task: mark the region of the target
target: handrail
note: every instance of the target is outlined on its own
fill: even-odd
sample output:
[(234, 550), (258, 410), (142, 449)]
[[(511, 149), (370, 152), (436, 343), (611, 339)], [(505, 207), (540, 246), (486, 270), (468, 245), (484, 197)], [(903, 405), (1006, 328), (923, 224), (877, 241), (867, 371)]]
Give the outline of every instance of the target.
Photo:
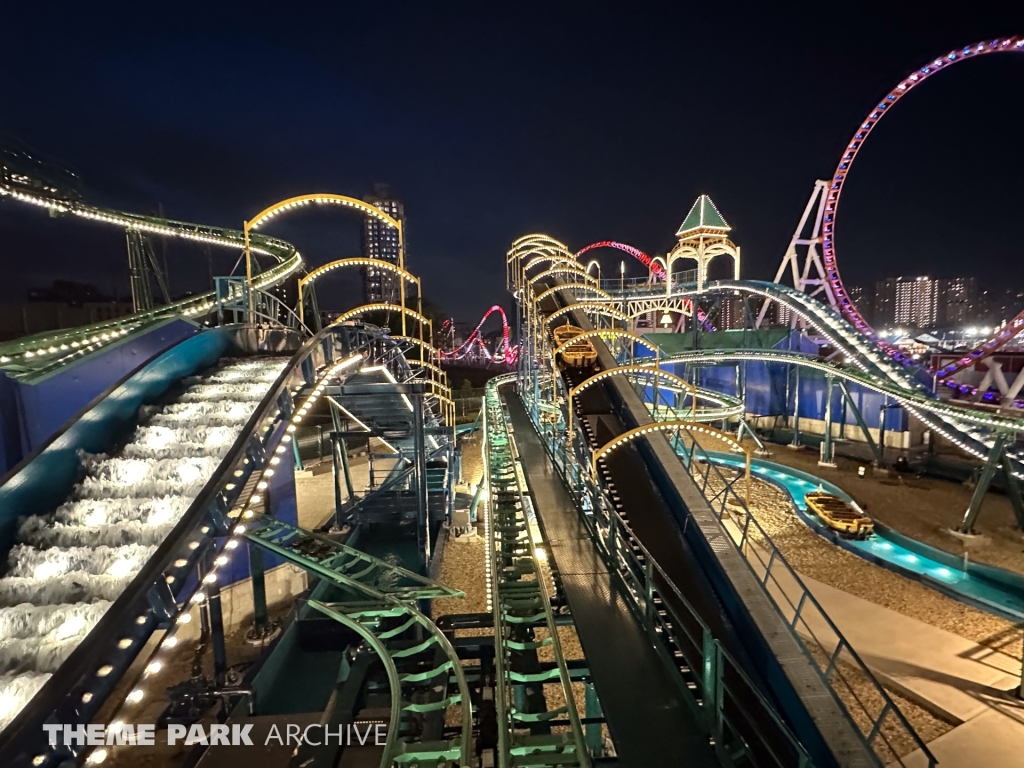
[[(545, 448), (556, 472), (573, 498), (578, 512), (606, 563), (624, 580), (633, 611), (659, 643), (681, 630), (701, 656), (686, 659), (691, 670), (712, 669), (711, 677), (700, 673), (695, 676), (696, 690), (692, 690), (679, 679), (680, 690), (704, 711), (704, 725), (715, 737), (715, 748), (723, 755), (731, 747), (742, 748), (728, 742), (728, 727), (744, 740), (757, 737), (759, 747), (767, 750), (779, 768), (797, 765), (812, 768), (813, 764), (806, 750), (777, 713), (775, 708), (740, 664), (729, 653), (695, 609), (617, 511), (606, 491), (594, 482), (573, 453), (548, 429), (531, 418), (531, 423)], [(747, 703), (750, 696), (759, 703), (792, 752), (787, 755), (776, 754), (772, 740), (762, 732)], [(652, 606), (666, 589), (673, 600), (662, 600), (660, 605), (674, 617), (671, 629)], [(743, 722), (734, 722), (728, 713), (733, 707), (745, 716)], [(744, 686), (734, 691), (728, 680), (733, 675), (737, 676)], [(661, 645), (655, 644), (667, 663), (675, 663)], [(521, 392), (525, 402), (529, 400), (529, 392)], [(688, 628), (694, 624), (699, 628), (696, 634)], [(686, 644), (675, 642), (681, 650)], [(722, 663), (714, 665), (716, 657)], [(737, 758), (729, 754), (729, 761)]]
[(268, 461), (278, 445), (292, 440), (286, 429), (294, 404), (292, 391), (308, 385), (305, 361), (313, 361), (313, 369), (328, 365), (337, 351), (348, 355), (365, 348), (371, 350), (384, 332), (365, 326), (329, 328), (306, 341), (297, 351), (254, 410), (223, 459), (178, 522), (91, 631), (7, 727), (0, 731), (0, 764), (14, 765), (19, 756), (48, 754), (45, 735), (36, 725), (43, 722), (86, 723), (96, 714), (154, 630), (167, 622), (197, 587), (196, 581), (184, 578), (194, 571), (203, 556), (216, 547), (231, 523), (227, 513), (236, 505), (249, 475)]
[[(197, 317), (214, 307), (214, 293), (210, 291), (146, 311), (85, 326), (25, 337), (0, 344), (0, 362), (5, 364), (18, 359), (69, 352), (64, 357), (68, 357), (89, 344), (90, 338), (111, 331), (134, 330), (148, 323), (174, 316)], [(200, 225), (102, 208), (75, 201), (33, 195), (0, 186), (0, 196), (7, 196), (60, 213), (69, 213), (86, 219), (133, 229), (150, 234), (177, 237), (216, 246), (235, 247), (241, 250), (245, 245), (245, 234), (238, 230)], [(302, 265), (302, 258), (294, 246), (282, 240), (253, 233), (250, 237), (250, 250), (276, 258), (278, 264), (254, 277), (254, 287), (261, 288), (276, 285)]]
[[(934, 428), (967, 453), (984, 460), (993, 444), (973, 435), (965, 435), (963, 428), (955, 423), (960, 422), (994, 430), (1005, 430), (1020, 434), (1024, 433), (1024, 418), (985, 412), (959, 406), (918, 393), (898, 389), (888, 384), (879, 376), (845, 368), (811, 355), (779, 350), (714, 350), (707, 349), (673, 354), (665, 361), (680, 363), (692, 361), (708, 366), (723, 362), (742, 362), (746, 361), (786, 363), (821, 371), (847, 380), (891, 398)], [(1019, 462), (1012, 472), (1019, 479), (1024, 479)]]
[[(483, 438), (484, 482), (487, 489), (489, 550), (489, 587), (494, 596), (493, 613), (495, 632), (495, 701), (498, 719), (498, 768), (516, 765), (515, 755), (531, 746), (516, 743), (515, 723), (518, 719), (510, 689), (516, 674), (506, 666), (506, 654), (515, 646), (509, 645), (510, 620), (504, 615), (509, 606), (517, 603), (530, 603), (529, 607), (519, 610), (535, 610), (533, 598), (540, 600), (541, 613), (525, 621), (545, 627), (554, 656), (556, 677), (546, 677), (547, 682), (560, 684), (569, 723), (571, 745), (554, 741), (543, 745), (535, 744), (538, 753), (551, 752), (551, 762), (539, 756), (533, 765), (573, 765), (590, 768), (591, 762), (575, 700), (569, 671), (564, 656), (540, 560), (527, 517), (528, 506), (521, 474), (520, 459), (497, 388), (516, 379), (514, 373), (492, 379), (487, 386), (482, 409), (484, 434)], [(512, 572), (517, 574), (533, 572), (534, 578), (521, 581), (508, 575)], [(521, 542), (526, 542), (527, 559), (521, 555)], [(502, 504), (514, 510), (501, 509)]]
[[(746, 503), (733, 489), (734, 481), (727, 480), (718, 466), (694, 437), (690, 435), (692, 443), (688, 455), (673, 446), (688, 471), (693, 475), (695, 462), (703, 465), (703, 484), (700, 489), (711, 510), (765, 589), (769, 597), (783, 616), (820, 677), (843, 708), (849, 712), (850, 706), (842, 698), (829, 678), (833, 674), (839, 677), (871, 726), (871, 730), (865, 735), (858, 724), (858, 731), (871, 751), (886, 765), (896, 762), (903, 765), (881, 724), (889, 712), (893, 713), (904, 730), (929, 759), (929, 766), (936, 761), (923, 741), (838, 628), (748, 508)], [(878, 717), (872, 717), (867, 707), (838, 666), (840, 655), (866, 679), (885, 705)], [(823, 670), (811, 647), (796, 630), (798, 623), (823, 652), (827, 647), (809, 621), (803, 617), (813, 609), (817, 611), (816, 620), (825, 624), (826, 628), (838, 641)], [(798, 590), (795, 599), (788, 592), (789, 587), (772, 571), (776, 568), (781, 569), (785, 580), (792, 582)], [(881, 754), (873, 744), (874, 738), (883, 739), (891, 754)], [(744, 525), (740, 531), (730, 516), (738, 506)], [(786, 607), (779, 599), (780, 593), (794, 614), (790, 620)], [(717, 476), (715, 485), (720, 484), (722, 490), (716, 490), (711, 483), (713, 473)], [(767, 562), (759, 551), (763, 548), (767, 550)], [(758, 575), (755, 563), (765, 572), (763, 576)], [(858, 723), (858, 719), (850, 713), (852, 722)], [(770, 580), (776, 590), (767, 588)], [(707, 494), (711, 485), (712, 496)]]

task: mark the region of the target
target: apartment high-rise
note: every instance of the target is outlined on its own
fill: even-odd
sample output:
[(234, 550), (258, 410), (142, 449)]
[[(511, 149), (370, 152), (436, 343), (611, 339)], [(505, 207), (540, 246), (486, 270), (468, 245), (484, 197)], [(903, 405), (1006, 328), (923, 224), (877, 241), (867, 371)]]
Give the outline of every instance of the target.
[(900, 278), (896, 285), (895, 319), (896, 325), (920, 328), (935, 328), (938, 324), (939, 281), (925, 276), (911, 278)]
[(904, 326), (934, 329), (939, 325), (939, 298), (941, 281), (926, 276), (908, 277), (900, 276), (886, 279), (876, 282), (874, 301), (874, 325), (879, 328), (895, 326)]
[(864, 318), (870, 323), (874, 321), (874, 315), (873, 296), (868, 293), (862, 286), (850, 284), (845, 286), (847, 294), (850, 299)]
[[(364, 226), (362, 236), (362, 250), (365, 257), (382, 260), (397, 265), (399, 261), (399, 246), (398, 233), (394, 228), (375, 218), (367, 216), (364, 220)], [(404, 289), (404, 282), (393, 272), (372, 267), (366, 267), (362, 269), (363, 283), (363, 298), (366, 303), (399, 303), (401, 295), (399, 291)], [(405, 236), (405, 223), (404, 205), (392, 195), (388, 184), (374, 184), (374, 192), (363, 199), (402, 223), (403, 240)]]
[(744, 299), (739, 296), (723, 296), (721, 302), (718, 323), (718, 330), (726, 330), (743, 329), (745, 324), (746, 317), (745, 312)]
[(874, 300), (874, 324), (878, 327), (889, 327), (896, 324), (896, 285), (903, 278), (888, 278), (876, 282)]

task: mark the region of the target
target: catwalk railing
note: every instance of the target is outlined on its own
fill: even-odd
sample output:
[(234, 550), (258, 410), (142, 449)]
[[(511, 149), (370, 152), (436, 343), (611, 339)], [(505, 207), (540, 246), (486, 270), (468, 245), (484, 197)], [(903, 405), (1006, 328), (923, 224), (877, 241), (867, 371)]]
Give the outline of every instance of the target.
[[(670, 441), (716, 517), (767, 592), (776, 608), (796, 635), (821, 678), (832, 691), (881, 765), (904, 764), (897, 750), (896, 741), (914, 743), (927, 757), (931, 766), (936, 762), (919, 736), (780, 551), (749, 510), (742, 496), (733, 487), (744, 476), (741, 471), (730, 477), (726, 476), (690, 430), (680, 430)], [(870, 695), (857, 693), (866, 687)]]
[[(508, 427), (508, 417), (497, 391), (499, 385), (513, 381), (514, 374), (492, 379), (486, 391), (483, 413), (485, 483), (487, 491), (486, 531), (489, 562), (489, 594), (493, 592), (493, 613), (495, 632), (495, 702), (498, 721), (498, 768), (524, 765), (539, 766), (574, 766), (589, 768), (591, 762), (548, 590), (548, 577), (539, 558), (529, 518), (524, 478), (515, 441)], [(526, 684), (556, 685), (564, 705), (544, 712), (527, 711), (519, 704), (527, 699), (521, 692)], [(516, 658), (548, 645), (555, 662), (549, 670), (529, 672), (517, 668)], [(569, 723), (566, 732), (534, 733), (530, 725), (551, 723), (557, 720)], [(536, 630), (544, 631), (544, 640), (534, 640)]]
[[(574, 499), (577, 510), (608, 567), (623, 580), (633, 610), (668, 667), (680, 669), (678, 653), (685, 659), (684, 674), (674, 676), (683, 699), (699, 714), (723, 765), (741, 765), (744, 757), (756, 766), (799, 766), (809, 768), (813, 765), (807, 752), (764, 695), (735, 660), (618, 513), (608, 493), (592, 479), (588, 463), (569, 450), (550, 423), (542, 419), (532, 421), (556, 471)], [(528, 391), (521, 391), (529, 413), (535, 413)]]

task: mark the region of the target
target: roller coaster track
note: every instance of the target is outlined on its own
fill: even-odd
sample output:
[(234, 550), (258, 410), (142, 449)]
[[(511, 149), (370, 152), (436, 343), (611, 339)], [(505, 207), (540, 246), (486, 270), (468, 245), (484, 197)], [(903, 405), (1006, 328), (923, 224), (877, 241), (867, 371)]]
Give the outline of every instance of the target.
[[(724, 280), (709, 283), (702, 293), (695, 290), (684, 290), (672, 294), (697, 299), (701, 296), (724, 291), (736, 291), (777, 301), (804, 320), (844, 356), (845, 365), (841, 366), (813, 357), (777, 350), (701, 350), (672, 356), (672, 360), (708, 364), (713, 361), (726, 363), (754, 360), (769, 362), (786, 362), (819, 369), (893, 398), (924, 423), (974, 458), (985, 459), (995, 446), (998, 431), (1024, 433), (1024, 418), (981, 411), (940, 400), (918, 381), (905, 366), (889, 357), (870, 337), (854, 328), (838, 311), (794, 288), (773, 282)], [(1009, 454), (1015, 462), (1014, 475), (1024, 480), (1024, 457), (1018, 449), (1010, 449)]]
[[(742, 490), (738, 494), (734, 487), (746, 473), (728, 479), (709, 462), (700, 458), (704, 451), (695, 437), (719, 436), (710, 431), (701, 418), (677, 407), (655, 407), (658, 395), (651, 401), (653, 387), (645, 387), (640, 401), (655, 421), (620, 433), (604, 444), (595, 441), (593, 432), (583, 428), (589, 439), (581, 446), (559, 448), (559, 430), (546, 430), (538, 423), (539, 432), (552, 435), (552, 441), (564, 461), (581, 462), (585, 457), (588, 466), (578, 468), (579, 475), (590, 477), (596, 484), (607, 483), (611, 478), (603, 476), (602, 457), (634, 439), (649, 439), (653, 433), (665, 433), (679, 454), (680, 441), (690, 443), (681, 459), (693, 477), (696, 488), (738, 553), (746, 560), (755, 577), (765, 589), (766, 600), (789, 627), (786, 636), (802, 646), (807, 657), (816, 659), (810, 648), (823, 649), (825, 636), (840, 638), (820, 660), (813, 660), (809, 672), (818, 676), (825, 688), (830, 689), (842, 709), (842, 717), (849, 719), (856, 731), (843, 731), (842, 739), (848, 739), (840, 749), (847, 750), (856, 738), (871, 755), (872, 764), (889, 764), (898, 759), (889, 742), (891, 733), (881, 731), (883, 721), (901, 731), (923, 749), (930, 765), (935, 763), (920, 739), (909, 724), (804, 585), (790, 565), (774, 548), (768, 537), (746, 511)], [(839, 701), (839, 691), (850, 684), (837, 676), (836, 661), (841, 654), (850, 659), (884, 702), (880, 711), (870, 712), (856, 696), (849, 701)], [(685, 356), (673, 356), (667, 360), (713, 365), (719, 362), (733, 362), (723, 357), (733, 351), (723, 351), (721, 358), (715, 353), (697, 349), (688, 360)], [(598, 382), (617, 387), (615, 368), (607, 367), (607, 376)], [(566, 306), (586, 314), (586, 307), (568, 296)], [(742, 524), (736, 526), (728, 509), (743, 510)], [(544, 385), (531, 396), (549, 397), (551, 387)], [(785, 594), (785, 583), (798, 585), (797, 594)], [(751, 358), (758, 354), (771, 355), (777, 350), (750, 350)], [(550, 355), (540, 354), (530, 359), (548, 363)], [(753, 546), (750, 531), (756, 532), (752, 537), (768, 544)], [(540, 333), (541, 347), (549, 340), (547, 334)], [(854, 765), (853, 751), (843, 751)], [(894, 385), (879, 377), (884, 386), (895, 389)], [(872, 374), (856, 371), (870, 382)], [(649, 362), (652, 367), (667, 361), (663, 359)], [(715, 549), (723, 539), (716, 539), (711, 549)], [(531, 398), (530, 387), (525, 387), (526, 397)], [(830, 734), (839, 734), (841, 730), (833, 728)], [(566, 391), (574, 389), (566, 380)], [(592, 502), (588, 509), (596, 509), (598, 505)], [(809, 606), (811, 611), (804, 618), (803, 613)], [(650, 461), (660, 461), (655, 455)], [(704, 523), (697, 523), (703, 531)]]
[[(953, 50), (916, 70), (900, 81), (869, 113), (858, 127), (847, 146), (829, 183), (823, 224), (822, 247), (826, 274), (839, 307), (856, 329), (875, 342), (877, 338), (872, 328), (858, 311), (844, 288), (836, 258), (834, 239), (834, 230), (840, 197), (847, 177), (857, 156), (878, 122), (891, 112), (892, 107), (907, 94), (926, 80), (960, 62), (996, 53), (1024, 52), (1024, 37), (1010, 37), (980, 42)], [(1013, 334), (1008, 339), (993, 338), (1003, 345)], [(978, 348), (984, 348), (990, 341)]]
[[(858, 126), (842, 154), (833, 175), (824, 185), (824, 192), (821, 226), (821, 243), (824, 273), (820, 277), (827, 279), (829, 291), (839, 309), (858, 331), (883, 348), (899, 362), (909, 363), (904, 354), (879, 339), (871, 326), (858, 310), (845, 288), (839, 271), (834, 237), (840, 199), (849, 173), (865, 143), (879, 122), (891, 112), (896, 103), (925, 81), (961, 62), (997, 53), (1024, 53), (1024, 37), (1015, 36), (982, 41), (949, 51), (908, 74), (873, 107)], [(1024, 309), (967, 354), (936, 371), (937, 380), (944, 381), (955, 374), (994, 354), (1017, 338), (1024, 329)]]
[[(1004, 432), (1024, 433), (1024, 419), (950, 405), (942, 401), (917, 392), (910, 392), (888, 384), (881, 377), (829, 362), (816, 356), (778, 350), (726, 350), (702, 349), (669, 355), (661, 362), (692, 363), (703, 365), (730, 364), (748, 362), (791, 364), (820, 371), (829, 376), (842, 379), (892, 398), (931, 428), (942, 434), (963, 450), (976, 458), (985, 459), (996, 444), (995, 433)], [(1019, 463), (1014, 468), (1014, 476), (1024, 479)], [(1014, 452), (1013, 458), (1019, 462), (1020, 456)]]
[[(415, 606), (417, 600), (465, 596), (460, 591), (441, 586), (419, 575), (336, 542), (268, 516), (258, 516), (245, 533), (245, 537), (302, 568), (350, 591), (349, 599), (335, 602), (308, 601), (311, 607), (358, 633), (374, 649), (386, 669), (391, 693), (390, 721), (380, 767), (455, 760), (460, 767), (468, 768), (472, 763), (472, 708), (467, 681), (456, 651), (440, 629)], [(402, 718), (458, 706), (462, 737), (450, 741), (434, 742), (401, 740)], [(454, 676), (457, 690), (448, 694), (449, 678)]]
[[(84, 353), (106, 345), (149, 324), (174, 317), (199, 318), (211, 311), (217, 304), (215, 293), (211, 291), (147, 311), (76, 328), (42, 333), (0, 344), (0, 365), (13, 368), (32, 368), (44, 360), (48, 364), (70, 362)], [(74, 200), (30, 194), (0, 183), (0, 196), (44, 208), (54, 214), (70, 215), (143, 233), (177, 238), (219, 247), (233, 248), (241, 253), (245, 246), (245, 234), (240, 230), (194, 224), (93, 206)], [(302, 257), (293, 245), (281, 240), (250, 231), (249, 246), (252, 253), (272, 257), (278, 263), (254, 277), (253, 286), (258, 289), (266, 289), (278, 285), (302, 266)]]
[[(490, 380), (486, 391), (484, 412), (485, 478), (487, 483), (490, 572), (495, 632), (496, 702), (499, 746), (498, 767), (521, 766), (577, 766), (587, 768), (591, 765), (548, 592), (547, 577), (538, 558), (528, 515), (528, 502), (518, 454), (508, 426), (509, 419), (498, 394), (498, 386), (515, 380), (514, 374)], [(522, 700), (516, 694), (526, 683), (558, 687), (564, 705), (542, 712), (526, 711), (515, 702)], [(548, 670), (528, 673), (515, 668), (520, 657), (548, 645), (553, 652), (556, 663)], [(545, 722), (568, 720), (568, 731), (560, 733), (543, 732)], [(544, 630), (545, 638), (537, 639), (536, 630)]]
[[(355, 372), (354, 361), (397, 368), (404, 381), (412, 376), (397, 343), (376, 327), (352, 325), (328, 328), (306, 341), (263, 396), (228, 452), (167, 537), (62, 666), (0, 734), (0, 764), (15, 766), (53, 766), (71, 757), (63, 748), (49, 748), (38, 722), (86, 723), (95, 717), (157, 629), (168, 629), (150, 652), (148, 663), (164, 663), (178, 641), (175, 635), (182, 615), (214, 589), (196, 570), (208, 566), (214, 574), (246, 540), (276, 552), (326, 581), (337, 604), (324, 600), (311, 606), (358, 632), (381, 656), (390, 676), (393, 666), (401, 675), (390, 682), (397, 727), (388, 730), (390, 765), (447, 760), (470, 766), (472, 715), (464, 677), (450, 645), (416, 607), (416, 600), (461, 594), (352, 548), (263, 516), (259, 490), (267, 486), (274, 465), (292, 448), (293, 433), (317, 398), (327, 396), (333, 381), (343, 383)], [(402, 719), (449, 706), (461, 708), (462, 737), (452, 741), (411, 743)], [(27, 505), (25, 487), (42, 473), (32, 461), (0, 489), (0, 504)], [(140, 405), (148, 373), (142, 372), (108, 396), (119, 404)], [(40, 461), (56, 452), (85, 439), (71, 431), (40, 454)], [(128, 698), (120, 707), (130, 710), (135, 700)], [(81, 421), (93, 418), (94, 408)]]

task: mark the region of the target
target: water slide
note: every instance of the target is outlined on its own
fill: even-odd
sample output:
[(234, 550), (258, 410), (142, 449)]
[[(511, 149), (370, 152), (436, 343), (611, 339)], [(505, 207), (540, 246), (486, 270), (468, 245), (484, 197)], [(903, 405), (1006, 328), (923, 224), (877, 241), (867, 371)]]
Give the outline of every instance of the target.
[[(211, 576), (222, 586), (249, 575), (246, 547), (240, 547), (242, 505), (259, 513), (268, 493), (273, 505), (290, 478), (292, 462), (280, 458), (291, 449), (292, 431), (325, 387), (348, 383), (366, 387), (385, 368), (404, 382), (414, 377), (397, 344), (371, 325), (332, 326), (306, 341), (298, 333), (231, 326), (210, 329), (186, 339), (109, 388), (0, 481), (0, 548), (8, 563), (0, 587), (0, 762), (29, 759), (43, 746), (38, 722), (88, 722), (156, 631), (165, 630), (159, 649), (174, 644), (174, 631)], [(207, 575), (201, 584), (195, 575), (200, 564)], [(428, 426), (441, 424), (433, 413), (427, 413)]]

